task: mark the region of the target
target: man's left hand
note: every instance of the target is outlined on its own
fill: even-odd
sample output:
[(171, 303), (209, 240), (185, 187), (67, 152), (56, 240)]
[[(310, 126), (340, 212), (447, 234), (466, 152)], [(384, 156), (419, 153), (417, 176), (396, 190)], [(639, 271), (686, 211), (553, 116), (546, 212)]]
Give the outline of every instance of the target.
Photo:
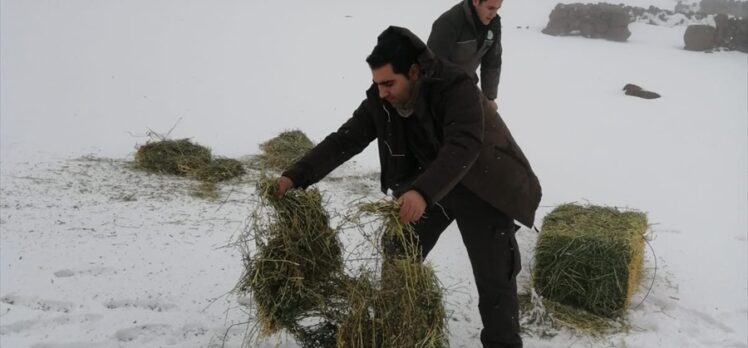
[(493, 110), (498, 110), (498, 108), (496, 100), (495, 99), (493, 100), (488, 100), (489, 104), (493, 107)]
[(400, 209), (399, 213), (400, 219), (403, 223), (415, 222), (421, 218), (427, 205), (425, 200), (419, 192), (414, 190), (409, 190), (399, 197)]

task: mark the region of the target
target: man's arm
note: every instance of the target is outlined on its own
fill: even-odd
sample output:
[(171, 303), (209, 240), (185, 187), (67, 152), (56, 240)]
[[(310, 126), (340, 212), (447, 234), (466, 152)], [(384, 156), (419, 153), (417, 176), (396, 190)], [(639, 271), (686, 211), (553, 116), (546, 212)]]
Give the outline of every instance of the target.
[(500, 77), (502, 61), (501, 26), (500, 17), (497, 16), (495, 21), (492, 25), (492, 31), (494, 31), (495, 38), (493, 44), (482, 58), (481, 65), (481, 75), (480, 79), (481, 83), (481, 88), (485, 96), (490, 100), (495, 100), (497, 96), (498, 88)]
[(366, 101), (363, 101), (353, 114), (337, 131), (332, 133), (284, 172), (282, 176), (291, 180), (294, 187), (305, 188), (319, 181), (336, 168), (355, 155), (363, 151), (370, 142), (376, 138), (376, 128), (365, 106)]

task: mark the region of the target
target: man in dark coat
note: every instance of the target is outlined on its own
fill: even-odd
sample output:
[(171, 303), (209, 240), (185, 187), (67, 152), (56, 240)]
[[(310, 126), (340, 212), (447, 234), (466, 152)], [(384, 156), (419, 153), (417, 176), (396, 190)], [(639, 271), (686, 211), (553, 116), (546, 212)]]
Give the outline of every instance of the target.
[(477, 83), (479, 80), (476, 71), (480, 64), (480, 78), (481, 88), (485, 96), (491, 101), (491, 105), (496, 109), (496, 100), (502, 61), (501, 28), (501, 19), (497, 12), (502, 4), (503, 0), (463, 0), (441, 15), (432, 25), (432, 30), (427, 42), (428, 47), (439, 57), (458, 65), (466, 71)]
[(378, 37), (378, 43), (367, 60), (372, 72), (373, 83), (365, 99), (344, 124), (283, 173), (278, 180), (280, 196), (293, 187), (305, 188), (319, 181), (334, 169), (361, 151), (373, 140), (377, 139), (381, 169), (381, 188), (384, 193), (392, 192), (400, 201), (400, 220), (413, 224), (423, 259), (434, 246), (440, 234), (456, 220), (469, 255), (479, 294), (479, 309), (484, 327), (480, 337), (485, 347), (521, 347), (522, 343), (519, 332), (516, 276), (520, 269), (520, 257), (515, 235), (514, 219), (527, 226), (532, 226), (541, 195), (540, 185), (527, 160), (502, 120), (467, 74), (455, 65), (436, 58), (420, 39), (405, 28), (390, 27)]

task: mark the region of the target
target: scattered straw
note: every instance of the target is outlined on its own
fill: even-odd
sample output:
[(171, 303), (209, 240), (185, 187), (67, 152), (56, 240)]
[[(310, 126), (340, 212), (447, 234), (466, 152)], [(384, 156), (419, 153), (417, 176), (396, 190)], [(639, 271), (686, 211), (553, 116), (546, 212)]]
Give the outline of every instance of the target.
[(525, 334), (539, 336), (543, 338), (549, 338), (555, 336), (560, 328), (564, 328), (593, 337), (601, 337), (606, 334), (620, 331), (628, 327), (624, 319), (618, 318), (610, 318), (596, 315), (572, 306), (565, 305), (543, 298), (532, 289), (530, 294), (519, 294), (521, 322), (522, 329)]
[(215, 183), (231, 179), (246, 174), (241, 162), (234, 159), (226, 158), (215, 158), (206, 165), (197, 169), (195, 172), (195, 177), (202, 181), (211, 182)]

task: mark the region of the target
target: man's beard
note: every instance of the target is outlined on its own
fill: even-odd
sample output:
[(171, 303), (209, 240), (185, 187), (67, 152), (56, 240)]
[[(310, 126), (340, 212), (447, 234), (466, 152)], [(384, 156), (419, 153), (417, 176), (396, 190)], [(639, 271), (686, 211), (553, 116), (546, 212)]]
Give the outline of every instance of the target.
[(407, 100), (403, 101), (390, 102), (400, 115), (404, 117), (409, 117), (413, 113), (414, 109), (415, 101), (419, 92), (420, 88), (420, 79), (418, 80), (409, 80), (409, 84), (410, 94)]

